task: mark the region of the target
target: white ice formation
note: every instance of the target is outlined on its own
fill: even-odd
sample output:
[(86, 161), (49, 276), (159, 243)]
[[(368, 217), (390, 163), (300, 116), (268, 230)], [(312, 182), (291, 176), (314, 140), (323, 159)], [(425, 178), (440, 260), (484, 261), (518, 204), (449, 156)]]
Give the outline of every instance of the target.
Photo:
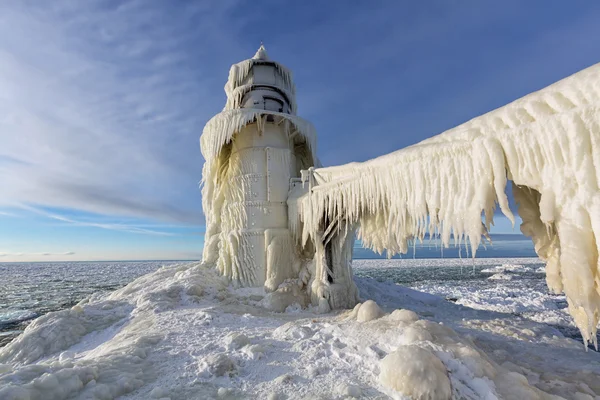
[(274, 292), (287, 280), (296, 280), (313, 303), (332, 308), (350, 307), (359, 300), (352, 280), (351, 259), (355, 231), (364, 244), (378, 252), (406, 253), (412, 241), (440, 236), (443, 246), (464, 245), (473, 256), (492, 225), (496, 205), (514, 223), (505, 190), (509, 179), (522, 221), (521, 232), (532, 237), (537, 254), (546, 261), (547, 284), (552, 291), (566, 293), (570, 311), (585, 340), (595, 343), (600, 313), (600, 63), (548, 87), (417, 144), (366, 162), (319, 169), (316, 153), (316, 135), (311, 125), (297, 116), (291, 72), (268, 58), (263, 46), (253, 58), (232, 66), (225, 88), (228, 98), (225, 110), (207, 123), (200, 141), (206, 162), (203, 173), (203, 204), (208, 224), (203, 261), (216, 263), (220, 272), (242, 286), (262, 286)]
[(330, 221), (326, 228), (339, 231), (342, 226), (357, 226), (359, 237), (365, 245), (379, 252), (406, 253), (411, 242), (439, 236), (445, 248), (453, 240), (456, 245), (464, 244), (474, 254), (491, 226), (495, 208), (498, 203), (503, 214), (514, 222), (505, 191), (508, 180), (512, 181), (512, 188), (522, 220), (521, 231), (532, 238), (537, 254), (545, 261), (548, 287), (555, 292), (566, 294), (570, 311), (586, 342), (596, 343), (596, 331), (600, 315), (600, 130), (600, 63), (539, 91), (415, 145), (366, 162), (309, 170), (305, 175), (311, 190), (289, 202), (291, 225), (302, 231), (301, 244), (320, 235), (324, 220)]
[(414, 399), (432, 399), (447, 400), (451, 399), (452, 393), (450, 381), (448, 377), (446, 368), (437, 356), (430, 351), (421, 347), (411, 345), (406, 346), (401, 346), (396, 350), (387, 355), (381, 362), (381, 368), (380, 379), (381, 383), (396, 390), (401, 393)]
[[(225, 109), (206, 124), (201, 137), (201, 150), (205, 160), (203, 171), (203, 206), (207, 223), (203, 261), (215, 265), (221, 273), (238, 286), (262, 286), (273, 294), (264, 304), (278, 309), (295, 303), (306, 305), (309, 301), (323, 311), (353, 306), (358, 299), (350, 267), (353, 233), (336, 240), (335, 250), (320, 240), (303, 247), (297, 245), (294, 233), (289, 230), (287, 201), (291, 187), (300, 186), (301, 171), (319, 165), (316, 154), (316, 135), (312, 124), (296, 115), (295, 89), (290, 70), (269, 59), (262, 45), (254, 57), (232, 66), (225, 87), (227, 98)], [(332, 258), (337, 267), (331, 272)]]

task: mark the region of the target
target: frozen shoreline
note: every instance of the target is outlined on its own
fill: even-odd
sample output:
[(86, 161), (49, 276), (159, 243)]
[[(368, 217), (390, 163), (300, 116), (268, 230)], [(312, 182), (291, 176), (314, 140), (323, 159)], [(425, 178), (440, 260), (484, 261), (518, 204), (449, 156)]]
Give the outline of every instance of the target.
[(476, 258), (467, 257), (463, 258), (432, 258), (428, 259), (424, 258), (377, 259), (354, 259), (352, 263), (353, 270), (367, 268), (394, 268), (431, 267), (435, 266), (452, 267), (456, 266), (469, 267), (474, 265), (481, 266), (498, 266), (506, 263), (524, 265), (541, 264), (545, 263), (537, 257), (530, 257), (516, 258), (512, 257), (484, 258)]
[[(350, 311), (317, 314), (315, 309), (302, 310), (290, 306), (287, 313), (274, 313), (259, 307), (264, 294), (262, 289), (232, 289), (211, 269), (198, 264), (188, 263), (162, 268), (108, 295), (95, 296), (71, 309), (48, 314), (35, 320), (21, 337), (0, 350), (0, 398), (109, 398), (120, 396), (125, 399), (170, 398), (347, 398), (358, 394), (366, 399), (403, 398), (379, 379), (383, 358), (397, 350), (418, 347), (440, 359), (447, 370), (454, 395), (470, 399), (485, 398), (551, 398), (545, 392), (568, 398), (579, 392), (582, 399), (600, 395), (600, 387), (596, 378), (600, 373), (600, 353), (584, 351), (582, 343), (565, 337), (554, 327), (503, 312), (473, 309), (391, 283), (356, 277), (362, 300), (373, 299), (388, 313), (400, 308), (415, 312), (419, 320), (390, 314), (368, 322), (358, 322)], [(409, 382), (407, 387), (419, 389), (417, 384)]]

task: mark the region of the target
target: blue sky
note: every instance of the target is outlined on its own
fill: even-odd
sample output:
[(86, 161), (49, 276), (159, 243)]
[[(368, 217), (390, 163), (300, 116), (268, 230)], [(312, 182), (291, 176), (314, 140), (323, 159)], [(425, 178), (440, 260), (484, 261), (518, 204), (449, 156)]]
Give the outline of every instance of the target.
[[(203, 161), (197, 143), (205, 121), (222, 109), (225, 99), (223, 88), (230, 64), (252, 56), (262, 39), (271, 57), (293, 69), (298, 90), (299, 115), (313, 121), (319, 135), (319, 156), (325, 165), (362, 161), (416, 143), (600, 61), (600, 3), (585, 1), (376, 1), (372, 2), (182, 1), (34, 1), (8, 0), (0, 2), (0, 261), (130, 259), (199, 259), (204, 229), (199, 186)], [(496, 233), (511, 233), (513, 229), (500, 217)]]

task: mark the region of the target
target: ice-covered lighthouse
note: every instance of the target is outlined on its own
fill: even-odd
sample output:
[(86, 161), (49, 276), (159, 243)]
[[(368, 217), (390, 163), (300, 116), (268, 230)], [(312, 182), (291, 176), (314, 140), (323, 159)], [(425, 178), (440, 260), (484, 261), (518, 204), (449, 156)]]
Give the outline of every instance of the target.
[(352, 279), (350, 264), (352, 253), (353, 231), (346, 229), (332, 240), (315, 240), (300, 237), (297, 216), (289, 211), (288, 202), (304, 194), (309, 188), (301, 182), (302, 171), (317, 165), (315, 131), (312, 124), (296, 115), (295, 88), (290, 70), (269, 58), (263, 44), (254, 56), (231, 67), (225, 89), (227, 100), (224, 110), (207, 123), (200, 138), (201, 150), (204, 157), (202, 197), (207, 226), (202, 262), (215, 265), (221, 274), (240, 286), (263, 286), (267, 291), (279, 293), (284, 302), (312, 303), (323, 308), (353, 307), (357, 300), (357, 291)]

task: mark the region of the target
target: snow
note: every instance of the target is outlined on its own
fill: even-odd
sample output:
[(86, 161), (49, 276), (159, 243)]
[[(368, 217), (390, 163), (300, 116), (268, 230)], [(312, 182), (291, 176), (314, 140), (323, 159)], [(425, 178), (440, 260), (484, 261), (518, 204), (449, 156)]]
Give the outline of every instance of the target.
[[(465, 399), (498, 398), (543, 399), (554, 395), (568, 398), (600, 395), (600, 356), (597, 352), (582, 353), (580, 344), (548, 325), (512, 315), (470, 308), (388, 282), (356, 278), (363, 303), (357, 309), (319, 314), (317, 307), (300, 308), (296, 306), (286, 312), (272, 312), (260, 303), (269, 294), (262, 288), (232, 288), (211, 264), (188, 263), (165, 267), (107, 295), (95, 296), (71, 309), (47, 314), (31, 323), (22, 335), (0, 350), (0, 399), (95, 399), (268, 398), (297, 399), (316, 398), (339, 399), (351, 397), (370, 399), (395, 398), (427, 398), (433, 392), (446, 397), (449, 381), (452, 396)], [(367, 309), (381, 310), (375, 320), (357, 321), (358, 310), (370, 303)], [(407, 360), (400, 365), (391, 361), (399, 358)], [(424, 385), (432, 376), (436, 384)]]
[(380, 253), (387, 249), (388, 255), (407, 252), (412, 242), (439, 237), (446, 248), (452, 242), (474, 256), (479, 246), (492, 226), (496, 204), (507, 218), (514, 222), (505, 191), (509, 179), (522, 221), (521, 231), (532, 238), (537, 254), (547, 262), (546, 271), (548, 287), (556, 293), (565, 293), (569, 310), (586, 343), (596, 343), (596, 332), (600, 315), (600, 162), (600, 63), (545, 88), (415, 145), (365, 162), (308, 170), (302, 173), (309, 190), (288, 200), (290, 223), (301, 246), (309, 240), (319, 242), (323, 229), (351, 230), (355, 227), (364, 245)]
[[(536, 258), (516, 258), (512, 259), (490, 258), (478, 258), (474, 264), (472, 259), (426, 259), (354, 260), (353, 269), (363, 276), (383, 276), (393, 280), (399, 280), (416, 290), (432, 294), (470, 308), (514, 315), (534, 321), (557, 327), (564, 333), (572, 337), (577, 337), (577, 328), (568, 312), (565, 295), (551, 294), (538, 278), (545, 268), (539, 266), (540, 260)], [(506, 267), (513, 270), (518, 270), (519, 274), (512, 273), (511, 280), (472, 280), (478, 276), (490, 278), (497, 271), (504, 271)], [(454, 281), (456, 272), (449, 272), (455, 267), (461, 267), (463, 279)], [(395, 274), (400, 269), (408, 273), (401, 279)], [(423, 271), (437, 271), (423, 276)], [(480, 273), (473, 273), (472, 268), (480, 269)], [(439, 274), (445, 270), (450, 270), (444, 275)]]
[(451, 387), (445, 365), (430, 350), (413, 345), (399, 347), (384, 358), (380, 365), (381, 371), (379, 376), (380, 382), (384, 385), (416, 400), (440, 400), (451, 399)]

